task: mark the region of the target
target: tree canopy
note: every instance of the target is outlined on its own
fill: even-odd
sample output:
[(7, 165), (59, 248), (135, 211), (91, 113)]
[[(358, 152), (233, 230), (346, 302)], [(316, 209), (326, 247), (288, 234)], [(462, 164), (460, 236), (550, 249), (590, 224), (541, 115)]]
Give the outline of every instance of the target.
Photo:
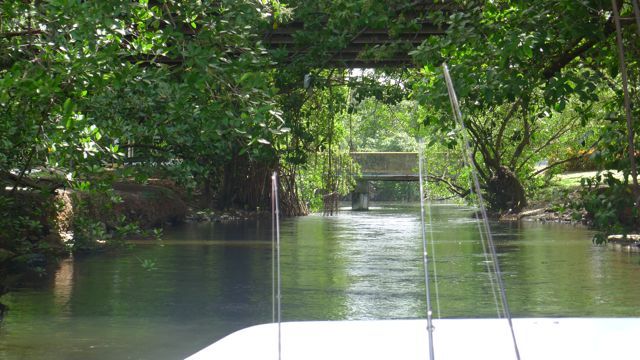
[[(272, 80), (271, 59), (259, 40), (260, 30), (270, 25), (276, 6), (249, 1), (176, 2), (122, 1), (82, 2), (72, 1), (3, 2), (0, 44), (5, 50), (0, 57), (0, 102), (3, 108), (0, 168), (4, 178), (9, 177), (21, 184), (24, 178), (12, 176), (38, 167), (57, 168), (69, 179), (80, 178), (106, 164), (129, 162), (161, 164), (171, 160), (172, 165), (196, 177), (211, 177), (235, 156), (259, 157), (273, 153), (268, 145), (274, 137), (284, 131), (281, 113), (276, 105), (276, 91)], [(125, 160), (124, 152), (135, 155)]]
[[(455, 124), (450, 120), (448, 97), (438, 66), (445, 61), (449, 64), (458, 94), (463, 102), (463, 110), (473, 144), (473, 158), (489, 193), (492, 207), (498, 210), (518, 210), (527, 205), (522, 182), (532, 171), (532, 165), (539, 157), (534, 154), (554, 144), (578, 122), (583, 126), (593, 121), (612, 121), (613, 128), (625, 123), (621, 97), (603, 97), (601, 89), (606, 87), (621, 95), (614, 33), (615, 29), (610, 2), (549, 0), (537, 2), (511, 1), (478, 2), (474, 1), (459, 1), (460, 11), (446, 18), (435, 13), (433, 22), (448, 26), (445, 37), (431, 37), (412, 53), (421, 67), (424, 82), (416, 83), (414, 90), (417, 97), (433, 106), (436, 111), (426, 120), (445, 133), (452, 131)], [(625, 44), (629, 52), (638, 53), (638, 35), (631, 21), (623, 22)], [(595, 118), (603, 113), (594, 112), (594, 105), (603, 106), (603, 101), (609, 101), (609, 119)], [(632, 3), (619, 1), (617, 5), (624, 15), (632, 15)], [(637, 79), (637, 60), (629, 60), (628, 64)], [(618, 137), (618, 155), (624, 154), (625, 142)], [(583, 141), (579, 146), (586, 150), (596, 146), (593, 142)], [(592, 130), (585, 128), (583, 139)]]
[[(492, 206), (497, 212), (518, 211), (527, 205), (527, 194), (538, 184), (535, 165), (546, 159), (551, 167), (590, 154), (605, 167), (624, 171), (621, 189), (629, 188), (632, 158), (624, 157), (629, 147), (612, 2), (603, 0), (487, 1), (462, 0), (382, 1), (373, 0), (291, 1), (285, 4), (276, 0), (191, 0), (87, 1), (60, 0), (52, 1), (4, 1), (0, 6), (0, 178), (11, 193), (19, 187), (47, 193), (59, 187), (92, 188), (100, 182), (165, 175), (211, 200), (211, 206), (255, 208), (268, 205), (269, 174), (279, 169), (284, 196), (291, 214), (305, 213), (310, 196), (335, 197), (348, 191), (349, 150), (375, 145), (395, 149), (419, 136), (428, 136), (435, 152), (455, 150), (459, 133), (453, 122), (440, 68), (443, 62), (449, 63), (472, 142), (473, 158)], [(621, 31), (632, 103), (638, 104), (640, 44), (632, 0), (613, 2), (621, 15)], [(468, 179), (453, 162), (438, 164), (439, 179), (458, 195), (467, 195)], [(359, 65), (379, 68), (356, 77), (346, 68)], [(632, 106), (632, 118), (638, 118), (638, 106)]]

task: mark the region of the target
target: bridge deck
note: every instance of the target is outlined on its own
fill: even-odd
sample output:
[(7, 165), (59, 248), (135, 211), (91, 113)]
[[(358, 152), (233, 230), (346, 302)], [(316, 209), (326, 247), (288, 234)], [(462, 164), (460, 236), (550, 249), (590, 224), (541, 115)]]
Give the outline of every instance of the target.
[(358, 178), (359, 180), (374, 181), (378, 180), (383, 181), (418, 181), (418, 153), (412, 152), (352, 152), (351, 156), (360, 167), (361, 174)]
[(381, 174), (369, 173), (365, 173), (360, 176), (356, 178), (359, 180), (368, 181), (419, 181), (419, 174), (411, 174), (407, 175), (401, 174), (393, 175), (395, 174)]

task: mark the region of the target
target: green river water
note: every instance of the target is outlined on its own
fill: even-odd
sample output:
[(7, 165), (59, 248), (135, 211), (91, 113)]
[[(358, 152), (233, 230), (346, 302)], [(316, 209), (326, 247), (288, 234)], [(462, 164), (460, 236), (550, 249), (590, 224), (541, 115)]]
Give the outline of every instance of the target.
[[(1, 300), (11, 308), (0, 328), (0, 359), (11, 360), (66, 359), (182, 359), (237, 329), (272, 320), (271, 228), (268, 220), (228, 224), (189, 224), (165, 231), (164, 242), (137, 242), (134, 248), (115, 254), (104, 254), (65, 260), (51, 277), (7, 295)], [(419, 207), (409, 204), (374, 207), (368, 212), (343, 211), (333, 218), (316, 215), (282, 220), (282, 266), (283, 320), (393, 319), (425, 317), (425, 306), (419, 214)], [(592, 245), (590, 232), (578, 226), (526, 223), (492, 224), (511, 309), (515, 316), (640, 316), (640, 256)], [(432, 289), (435, 317), (496, 317), (497, 313), (476, 224), (469, 209), (451, 205), (436, 205), (432, 207), (435, 248), (431, 262), (436, 265), (438, 302)], [(153, 261), (156, 269), (149, 270), (142, 266), (143, 261)]]

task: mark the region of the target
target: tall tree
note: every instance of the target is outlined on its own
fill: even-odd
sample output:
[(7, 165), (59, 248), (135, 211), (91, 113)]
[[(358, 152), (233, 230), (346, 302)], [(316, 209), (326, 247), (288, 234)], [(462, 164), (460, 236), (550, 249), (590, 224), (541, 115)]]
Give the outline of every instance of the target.
[[(465, 119), (472, 141), (473, 159), (483, 180), (493, 208), (499, 211), (519, 211), (528, 203), (522, 181), (532, 169), (529, 165), (534, 139), (547, 125), (546, 119), (554, 112), (563, 112), (570, 101), (587, 105), (597, 99), (597, 89), (602, 80), (597, 69), (589, 67), (592, 58), (611, 57), (614, 26), (609, 2), (597, 0), (574, 1), (556, 0), (533, 2), (504, 0), (491, 2), (467, 1), (455, 2), (459, 9), (447, 17), (436, 13), (434, 21), (447, 27), (447, 36), (430, 39), (414, 52), (415, 60), (423, 66), (422, 73), (426, 81), (416, 88), (417, 96), (440, 109), (438, 123), (449, 131), (453, 126), (448, 113), (448, 99), (438, 67), (443, 61), (449, 63), (457, 92), (462, 102)], [(561, 126), (542, 143), (549, 145), (571, 126), (569, 122)]]

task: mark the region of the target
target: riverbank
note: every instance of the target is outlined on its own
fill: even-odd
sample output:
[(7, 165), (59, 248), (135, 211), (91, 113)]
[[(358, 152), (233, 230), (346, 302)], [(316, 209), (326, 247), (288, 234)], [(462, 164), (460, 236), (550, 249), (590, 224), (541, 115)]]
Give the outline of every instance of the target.
[(628, 234), (626, 235), (611, 235), (607, 238), (609, 246), (610, 246), (617, 250), (629, 252), (640, 253), (640, 234)]
[(545, 223), (557, 223), (573, 225), (579, 225), (588, 227), (590, 223), (586, 211), (560, 211), (550, 203), (545, 205), (538, 205), (533, 207), (529, 207), (520, 213), (512, 214), (506, 214), (499, 217), (499, 221), (531, 221)]
[[(498, 218), (502, 221), (517, 221), (521, 220), (526, 221), (548, 222), (578, 225), (590, 226), (591, 222), (589, 214), (584, 209), (576, 210), (572, 206), (579, 201), (582, 180), (595, 177), (598, 173), (597, 171), (575, 171), (556, 175), (553, 181), (546, 185), (544, 189), (537, 191), (530, 203), (524, 210), (518, 213), (511, 213), (503, 214)], [(617, 172), (613, 172), (614, 176), (622, 176)]]
[(42, 193), (20, 190), (0, 193), (2, 217), (7, 224), (16, 224), (10, 219), (21, 218), (25, 226), (13, 229), (0, 221), (0, 296), (34, 277), (47, 276), (58, 262), (75, 253), (93, 253), (121, 247), (125, 238), (161, 238), (164, 229), (186, 222), (239, 222), (269, 216), (268, 211), (257, 209), (252, 211), (241, 209), (216, 210), (201, 206), (206, 202), (200, 197), (191, 195), (169, 180), (151, 179), (147, 183), (123, 182), (114, 183), (108, 191), (101, 191), (59, 189), (50, 193)]
[(217, 210), (206, 208), (202, 209), (194, 208), (190, 208), (188, 213), (186, 216), (184, 221), (189, 223), (212, 222), (224, 223), (229, 222), (244, 221), (253, 220), (257, 218), (269, 217), (271, 212), (259, 209), (252, 211), (237, 209)]
[(62, 188), (45, 192), (31, 191), (23, 189), (5, 189), (0, 194), (0, 274), (0, 296), (34, 278), (45, 277), (56, 268), (59, 262), (73, 253), (87, 253), (98, 252), (119, 245), (119, 239), (134, 234), (138, 236), (151, 236), (162, 232), (154, 229), (184, 221), (187, 213), (187, 205), (178, 192), (162, 184), (141, 184), (125, 182), (114, 183), (109, 191), (93, 189), (73, 190)]

